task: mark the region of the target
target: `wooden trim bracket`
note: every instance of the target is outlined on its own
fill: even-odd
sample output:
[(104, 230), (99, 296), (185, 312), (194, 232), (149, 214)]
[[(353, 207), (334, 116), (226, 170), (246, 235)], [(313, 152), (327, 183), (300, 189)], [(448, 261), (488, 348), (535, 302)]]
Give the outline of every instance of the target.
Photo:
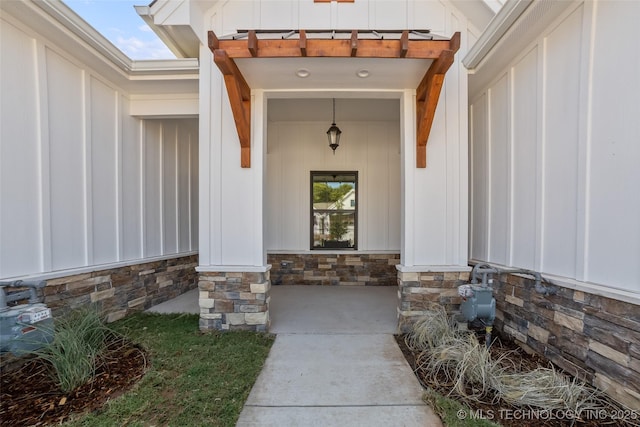
[(229, 58), (226, 52), (220, 49), (214, 49), (214, 61), (223, 75), (229, 98), (241, 148), (241, 168), (251, 168), (251, 140), (250, 136), (251, 116), (251, 90), (241, 73), (233, 59)]
[(459, 49), (460, 43), (460, 33), (456, 32), (450, 41), (450, 45), (451, 49), (446, 50), (442, 50), (438, 58), (433, 61), (425, 75), (416, 89), (416, 121), (417, 125), (416, 150), (416, 168), (426, 168), (426, 149), (440, 94), (444, 81), (445, 74), (454, 61), (454, 54)]

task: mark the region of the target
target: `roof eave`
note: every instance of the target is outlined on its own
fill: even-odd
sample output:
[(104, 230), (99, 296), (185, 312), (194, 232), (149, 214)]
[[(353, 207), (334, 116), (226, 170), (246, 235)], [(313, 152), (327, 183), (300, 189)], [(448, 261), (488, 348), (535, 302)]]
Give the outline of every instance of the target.
[(476, 68), (495, 46), (513, 24), (531, 4), (534, 0), (508, 0), (487, 26), (478, 40), (471, 48), (461, 62), (467, 69), (472, 70)]
[(149, 6), (134, 6), (136, 11), (149, 27), (171, 51), (177, 58), (195, 58), (199, 57), (199, 51), (200, 41), (194, 33), (191, 27), (187, 25), (174, 25), (168, 26), (155, 24), (151, 8), (153, 3)]
[(41, 9), (70, 31), (76, 36), (89, 45), (108, 61), (124, 71), (131, 70), (132, 60), (121, 51), (100, 33), (78, 15), (69, 7), (64, 3), (60, 1), (44, 0), (40, 0), (34, 3)]

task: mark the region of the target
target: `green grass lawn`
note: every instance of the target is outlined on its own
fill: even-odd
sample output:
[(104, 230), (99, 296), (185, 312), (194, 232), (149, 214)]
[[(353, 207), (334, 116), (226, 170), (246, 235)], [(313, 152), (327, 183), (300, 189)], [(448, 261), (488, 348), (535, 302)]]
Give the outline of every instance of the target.
[(425, 402), (430, 405), (441, 419), (446, 427), (499, 427), (499, 425), (487, 419), (482, 419), (483, 417), (488, 418), (494, 418), (495, 413), (487, 413), (483, 414), (481, 411), (474, 410), (452, 399), (430, 390), (425, 391)]
[(139, 384), (124, 395), (110, 402), (98, 413), (89, 414), (70, 421), (66, 426), (148, 426), (159, 425), (182, 426), (234, 426), (251, 389), (263, 365), (273, 341), (273, 336), (248, 332), (215, 333), (203, 334), (198, 329), (198, 315), (165, 315), (141, 313), (110, 325), (148, 350), (150, 368)]

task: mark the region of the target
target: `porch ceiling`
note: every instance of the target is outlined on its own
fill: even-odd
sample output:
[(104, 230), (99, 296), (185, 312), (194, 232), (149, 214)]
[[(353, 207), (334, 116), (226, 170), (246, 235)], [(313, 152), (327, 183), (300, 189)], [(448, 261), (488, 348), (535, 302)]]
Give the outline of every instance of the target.
[(250, 139), (251, 87), (263, 89), (333, 89), (337, 88), (381, 90), (416, 88), (417, 127), (416, 131), (417, 167), (426, 168), (426, 146), (445, 74), (454, 61), (454, 55), (460, 47), (460, 33), (455, 33), (450, 39), (433, 35), (427, 30), (386, 30), (382, 31), (366, 30), (335, 31), (331, 30), (244, 30), (232, 36), (218, 38), (213, 32), (209, 31), (209, 47), (214, 55), (214, 61), (223, 74), (232, 109), (241, 147), (241, 167), (250, 167)]
[[(417, 87), (433, 60), (429, 59), (407, 59), (402, 62), (402, 67), (398, 66), (397, 60), (382, 58), (339, 58), (335, 57), (321, 58), (266, 58), (236, 59), (236, 64), (250, 87), (270, 90), (287, 89), (301, 90), (308, 89), (328, 89), (345, 88), (357, 90), (365, 89), (378, 90), (399, 90)], [(299, 77), (297, 73), (303, 70), (308, 71), (309, 75), (305, 77)], [(358, 72), (368, 73), (367, 77), (359, 77)]]

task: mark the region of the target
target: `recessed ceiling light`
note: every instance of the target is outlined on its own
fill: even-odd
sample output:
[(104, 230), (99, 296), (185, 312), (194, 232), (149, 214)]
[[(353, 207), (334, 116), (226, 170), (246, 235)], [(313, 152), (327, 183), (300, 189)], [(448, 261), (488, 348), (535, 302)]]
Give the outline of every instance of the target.
[(356, 75), (361, 78), (367, 78), (370, 74), (369, 70), (363, 69), (357, 71)]
[(296, 75), (301, 78), (305, 78), (309, 76), (310, 75), (310, 71), (306, 69), (299, 69), (296, 71)]

